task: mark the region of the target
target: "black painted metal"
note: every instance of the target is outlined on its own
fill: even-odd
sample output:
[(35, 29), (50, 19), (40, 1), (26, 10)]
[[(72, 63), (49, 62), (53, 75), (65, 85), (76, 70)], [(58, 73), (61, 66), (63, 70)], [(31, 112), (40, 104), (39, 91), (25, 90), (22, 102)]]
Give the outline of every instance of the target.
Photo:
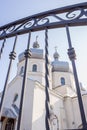
[(48, 67), (49, 63), (48, 54), (49, 56), (48, 49), (48, 29), (46, 29), (45, 32), (45, 92), (46, 98), (45, 102), (46, 114), (45, 118), (46, 130), (50, 130), (50, 123), (49, 125), (50, 121), (50, 103), (49, 90), (49, 78), (48, 80), (49, 75), (49, 71)]
[(3, 51), (5, 44), (6, 40), (5, 38), (2, 44), (2, 46), (0, 52), (0, 59), (1, 57), (1, 56), (3, 52)]
[(72, 63), (72, 66), (75, 80), (76, 87), (78, 100), (79, 104), (80, 111), (82, 123), (83, 128), (86, 129), (87, 129), (86, 117), (85, 116), (84, 108), (81, 95), (80, 89), (79, 82), (78, 78), (77, 73), (75, 62), (76, 56), (74, 48), (72, 46), (70, 35), (69, 31), (69, 27), (67, 26), (66, 25), (66, 30), (68, 41), (69, 46), (68, 53), (70, 59)]
[(4, 98), (6, 91), (7, 87), (10, 74), (12, 63), (13, 59), (14, 61), (16, 57), (15, 49), (17, 40), (17, 35), (16, 35), (14, 43), (12, 52), (10, 53), (9, 58), (10, 60), (8, 69), (6, 78), (3, 92), (2, 93), (1, 101), (0, 106), (0, 113), (2, 108), (2, 107), (4, 99)]
[[(26, 33), (27, 33), (31, 30), (32, 31), (44, 30), (47, 27), (49, 29), (63, 27), (65, 27), (67, 25), (72, 26), (76, 26), (87, 25), (87, 10), (86, 12), (87, 6), (87, 2), (79, 4), (77, 4), (72, 6), (68, 6), (61, 8), (49, 11), (48, 11), (41, 13), (25, 18), (18, 20), (14, 22), (8, 24), (1, 27), (0, 28), (0, 40), (4, 38), (12, 37), (13, 36), (17, 34), (20, 35)], [(52, 18), (54, 19), (52, 22)], [(63, 16), (60, 15), (63, 14)]]
[(23, 81), (22, 86), (22, 88), (20, 101), (19, 111), (20, 109), (19, 113), (17, 125), (17, 130), (21, 130), (21, 126), (20, 128), (21, 124), (22, 110), (23, 106), (24, 96), (26, 86), (27, 80), (27, 76), (28, 66), (29, 58), (31, 55), (29, 48), (30, 44), (31, 32), (29, 32), (29, 37), (28, 41), (27, 48), (25, 51), (24, 56), (25, 54), (25, 65), (24, 69), (25, 67), (24, 72)]

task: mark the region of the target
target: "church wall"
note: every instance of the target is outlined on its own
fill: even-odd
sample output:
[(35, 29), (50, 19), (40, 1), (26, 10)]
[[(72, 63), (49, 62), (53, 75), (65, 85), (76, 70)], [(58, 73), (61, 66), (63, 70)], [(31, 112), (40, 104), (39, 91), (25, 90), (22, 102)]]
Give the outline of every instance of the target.
[[(38, 81), (43, 85), (45, 85), (45, 60), (43, 59), (35, 59), (33, 58), (29, 60), (29, 68), (28, 73), (29, 71), (30, 78), (35, 79), (37, 81)], [(47, 66), (49, 67), (49, 80), (50, 86), (52, 89), (52, 76), (51, 69), (51, 65)], [(32, 72), (32, 68), (33, 64), (36, 64), (37, 66), (37, 72)]]
[[(29, 64), (29, 68), (28, 72), (30, 72), (28, 74), (30, 79), (32, 79), (36, 81), (38, 81), (42, 84), (44, 85), (45, 83), (44, 76), (45, 78), (45, 70), (44, 65), (45, 67), (44, 61), (45, 63), (44, 59), (30, 59)], [(37, 66), (37, 72), (33, 72), (32, 69), (32, 67), (35, 63)]]
[[(63, 101), (63, 98), (59, 98), (57, 97), (52, 94), (51, 94), (50, 98), (50, 102), (53, 107), (54, 114), (57, 115), (59, 124), (59, 130), (66, 129), (67, 127), (65, 113)], [(55, 130), (56, 130), (56, 129), (55, 128)]]
[[(69, 98), (71, 97), (66, 97), (64, 101), (65, 111), (66, 111), (67, 123), (68, 128), (78, 129), (80, 125), (81, 127), (82, 123), (81, 119), (79, 106), (77, 97)], [(87, 121), (87, 94), (86, 94), (82, 96), (83, 100), (83, 102), (85, 113), (86, 119)]]
[(82, 124), (81, 122), (81, 118), (80, 114), (78, 101), (77, 97), (76, 97), (72, 99), (73, 103), (73, 110), (75, 119), (74, 120), (76, 128), (78, 128), (78, 126)]
[(72, 85), (69, 85), (73, 88), (72, 89), (76, 91), (75, 82), (74, 76), (72, 72), (69, 74), (71, 83), (70, 84)]
[[(9, 108), (10, 108), (13, 102), (15, 94), (18, 94), (18, 98), (16, 102), (17, 105), (19, 105), (20, 97), (21, 88), (22, 84), (22, 78), (18, 76), (16, 78), (12, 80), (8, 86), (5, 96), (4, 105), (2, 106)], [(8, 98), (7, 99), (7, 97), (8, 97)]]
[(24, 99), (23, 108), (22, 115), (21, 126), (21, 130), (31, 130), (32, 128), (32, 117), (33, 111), (32, 113), (33, 107), (33, 99), (34, 91), (35, 83), (31, 80), (29, 80), (28, 79), (27, 84), (24, 95)]
[(55, 93), (60, 94), (64, 97), (69, 96), (71, 97), (76, 96), (76, 92), (74, 91), (72, 91), (74, 90), (69, 87), (71, 86), (65, 85), (64, 86), (60, 86), (54, 89)]
[[(27, 86), (25, 90), (24, 99), (23, 110), (21, 124), (21, 130), (31, 130), (32, 122), (32, 118), (33, 102), (33, 94), (34, 86), (35, 86), (33, 81), (32, 80), (28, 80), (27, 82)], [(21, 94), (22, 80), (24, 78), (17, 76), (9, 85), (6, 93), (4, 102), (3, 107), (5, 107), (11, 109), (12, 107), (13, 101), (15, 94), (18, 94), (18, 98), (16, 102), (15, 103), (19, 109), (20, 97)], [(16, 123), (15, 130), (17, 129), (17, 121)]]
[(45, 73), (44, 65), (45, 61), (44, 59), (39, 59), (31, 58), (29, 61), (29, 70), (27, 70), (31, 72), (32, 70), (32, 65), (35, 64), (37, 65), (37, 72), (41, 72)]
[(87, 121), (87, 91), (86, 93), (82, 95), (83, 102), (85, 113), (86, 119)]
[(44, 75), (43, 73), (39, 72), (28, 72), (28, 75), (29, 79), (40, 82), (43, 86), (45, 84)]
[[(21, 93), (22, 81), (22, 77), (18, 76), (16, 76), (9, 84), (7, 87), (7, 89), (3, 103), (2, 110), (4, 108), (8, 109), (8, 108), (12, 110), (13, 106), (12, 108), (12, 104), (14, 104), (19, 108), (20, 97)], [(15, 102), (13, 101), (16, 94), (18, 94), (18, 97), (16, 101)], [(14, 113), (17, 117), (18, 115), (15, 111), (14, 109)], [(16, 126), (15, 125), (15, 130), (16, 130)], [(16, 124), (17, 126), (17, 121)], [(5, 123), (5, 122), (4, 121), (4, 123)]]
[(17, 75), (22, 75), (20, 73), (22, 65), (24, 68), (25, 60), (22, 61), (17, 64)]
[[(71, 97), (65, 97), (64, 100), (64, 105), (66, 117), (67, 127), (68, 129), (72, 129), (70, 128), (75, 129), (76, 128), (75, 123), (75, 117), (74, 112), (75, 110), (73, 106), (73, 102)], [(77, 112), (77, 109), (76, 110)]]
[(34, 94), (33, 107), (33, 111), (32, 126), (32, 130), (37, 130), (42, 129), (40, 130), (45, 130), (45, 120), (44, 122), (45, 118), (45, 113), (44, 115), (45, 111), (44, 109), (45, 105), (44, 102), (45, 104), (45, 94), (43, 90), (43, 87), (42, 89), (37, 86), (39, 85), (36, 85), (34, 90)]
[[(75, 118), (75, 122), (74, 120), (75, 124), (76, 128), (77, 128), (82, 124), (81, 119), (79, 106), (77, 97), (76, 97), (72, 99), (73, 103), (73, 107)], [(83, 94), (82, 96), (84, 108), (86, 120), (87, 120), (87, 94)]]
[(58, 86), (61, 86), (61, 79), (60, 81), (61, 77), (64, 77), (65, 79), (65, 85), (67, 85), (71, 87), (71, 83), (72, 77), (70, 80), (70, 73), (68, 72), (52, 72), (52, 75), (53, 87), (54, 88)]
[[(43, 87), (38, 84), (37, 83), (34, 91), (34, 95), (33, 110), (33, 117), (32, 122), (33, 122), (32, 126), (32, 130), (39, 130), (37, 129), (45, 130), (45, 96), (44, 87)], [(63, 102), (63, 98), (61, 97), (59, 97), (55, 94), (51, 92), (50, 93), (50, 103), (53, 107), (53, 111), (54, 113), (58, 118), (59, 123), (58, 124), (60, 129), (66, 128), (65, 114), (64, 109)], [(61, 123), (62, 121), (62, 125)]]
[[(30, 59), (29, 60), (28, 74), (28, 77), (31, 79), (36, 80), (34, 81), (38, 81), (43, 85), (45, 85), (45, 60), (43, 59), (39, 59), (32, 58)], [(24, 60), (18, 63), (18, 68), (17, 75), (22, 75), (24, 75), (22, 74), (24, 73), (20, 74), (21, 68), (22, 67), (24, 67)], [(51, 68), (52, 70), (51, 65), (47, 66), (49, 67), (49, 78), (50, 88), (52, 88), (52, 77)], [(37, 66), (37, 72), (33, 72), (32, 69), (32, 67), (35, 63)]]

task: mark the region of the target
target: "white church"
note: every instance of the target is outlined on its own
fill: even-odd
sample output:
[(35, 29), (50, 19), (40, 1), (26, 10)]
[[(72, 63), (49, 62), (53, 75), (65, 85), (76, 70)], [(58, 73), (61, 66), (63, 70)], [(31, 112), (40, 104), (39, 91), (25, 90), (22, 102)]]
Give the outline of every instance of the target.
[[(50, 64), (49, 65), (49, 76), (50, 90), (49, 88), (50, 102), (51, 105), (50, 110), (50, 130), (78, 129), (79, 127), (79, 130), (82, 126), (78, 102), (74, 80), (74, 76), (72, 71), (68, 62), (59, 60), (59, 55), (56, 49), (53, 55), (54, 59), (55, 60), (51, 61), (49, 56), (49, 59)], [(43, 49), (40, 49), (40, 46), (37, 40), (33, 43), (33, 48), (30, 49), (32, 54), (30, 59), (29, 60), (28, 75), (27, 80), (27, 84), (25, 89), (24, 98), (23, 108), (21, 122), (21, 130), (46, 130), (45, 125), (45, 58)], [(13, 80), (8, 84), (5, 96), (1, 113), (1, 120), (0, 122), (1, 128), (0, 130), (17, 130), (17, 124), (19, 112), (19, 105), (22, 86), (22, 82), (24, 73), (24, 66), (25, 60), (24, 53), (21, 53), (18, 58), (17, 71), (17, 73)], [(80, 85), (81, 89), (81, 91), (84, 107), (86, 117), (87, 119), (87, 93), (85, 89)]]

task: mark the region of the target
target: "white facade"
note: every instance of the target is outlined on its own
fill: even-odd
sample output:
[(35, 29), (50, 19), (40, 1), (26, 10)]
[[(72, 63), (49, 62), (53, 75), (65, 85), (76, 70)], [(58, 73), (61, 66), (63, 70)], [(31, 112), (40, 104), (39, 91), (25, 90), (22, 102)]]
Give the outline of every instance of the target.
[[(69, 66), (68, 62), (60, 61), (58, 60), (59, 56), (57, 52), (57, 50), (54, 54), (54, 60), (51, 64), (51, 61), (48, 67), (49, 69), (49, 78), (50, 88), (49, 92), (50, 98), (50, 103), (51, 107), (50, 112), (50, 124), (51, 130), (53, 130), (76, 129), (81, 127), (81, 119), (79, 110), (77, 97), (75, 88), (74, 77), (72, 72)], [(45, 94), (45, 61), (44, 54), (43, 50), (38, 48), (39, 46), (36, 40), (31, 50), (32, 54), (31, 58), (29, 60), (28, 70), (27, 74), (28, 74), (26, 87), (24, 93), (23, 108), (22, 112), (21, 125), (21, 130), (45, 130), (45, 99), (46, 95)], [(3, 104), (1, 116), (1, 122), (2, 130), (7, 130), (8, 124), (11, 125), (13, 124), (12, 129), (9, 126), (9, 130), (13, 130), (17, 130), (17, 124), (19, 111), (19, 107), (21, 94), (22, 86), (24, 71), (24, 66), (25, 60), (24, 55), (23, 53), (19, 55), (19, 62), (17, 66), (18, 67), (16, 76), (9, 84), (7, 88)], [(87, 102), (86, 104), (87, 97), (86, 90), (84, 95), (83, 93), (83, 101), (85, 108), (85, 112), (87, 118)], [(14, 121), (10, 123), (7, 122), (10, 119)]]

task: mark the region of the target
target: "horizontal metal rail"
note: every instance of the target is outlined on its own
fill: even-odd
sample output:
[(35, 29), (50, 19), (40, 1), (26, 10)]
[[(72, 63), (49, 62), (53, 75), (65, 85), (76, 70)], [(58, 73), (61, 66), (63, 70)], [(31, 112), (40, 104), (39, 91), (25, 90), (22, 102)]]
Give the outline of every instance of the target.
[(77, 4), (76, 5), (68, 6), (52, 10), (37, 14), (21, 19), (5, 25), (0, 27), (0, 40), (3, 40), (1, 39), (12, 37), (16, 35), (16, 34), (19, 35), (27, 33), (30, 31), (33, 32), (31, 31), (35, 31), (44, 30), (46, 28), (50, 29), (55, 28), (65, 27), (66, 25), (71, 26), (78, 26), (87, 25), (87, 2), (83, 3)]

